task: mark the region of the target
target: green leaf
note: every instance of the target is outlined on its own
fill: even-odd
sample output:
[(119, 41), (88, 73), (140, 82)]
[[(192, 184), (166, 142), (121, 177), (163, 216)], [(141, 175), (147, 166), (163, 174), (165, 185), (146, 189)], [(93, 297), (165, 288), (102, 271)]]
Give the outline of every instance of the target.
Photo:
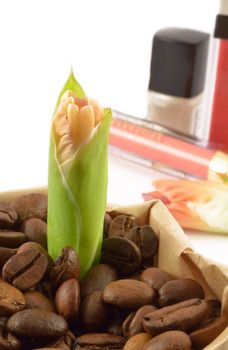
[(73, 71), (71, 68), (70, 74), (68, 78), (61, 91), (57, 100), (56, 108), (56, 110), (58, 106), (62, 95), (68, 90), (70, 90), (74, 91), (77, 95), (77, 97), (82, 98), (86, 97), (86, 95), (83, 89), (79, 83), (75, 78), (73, 72)]
[(77, 210), (77, 205), (61, 172), (56, 157), (56, 153), (53, 133), (51, 133), (49, 156), (49, 164), (48, 187), (48, 251), (52, 258), (56, 259), (64, 246), (73, 246), (78, 252), (80, 228), (80, 214)]
[(108, 179), (108, 137), (110, 124), (112, 115), (110, 109), (105, 109), (103, 120), (90, 141), (78, 150), (76, 154), (69, 172), (67, 181), (74, 197), (77, 201), (81, 215), (81, 238), (79, 242), (79, 248), (78, 252), (80, 257), (82, 275), (96, 262), (99, 260), (103, 230), (103, 223), (106, 206), (107, 187)]

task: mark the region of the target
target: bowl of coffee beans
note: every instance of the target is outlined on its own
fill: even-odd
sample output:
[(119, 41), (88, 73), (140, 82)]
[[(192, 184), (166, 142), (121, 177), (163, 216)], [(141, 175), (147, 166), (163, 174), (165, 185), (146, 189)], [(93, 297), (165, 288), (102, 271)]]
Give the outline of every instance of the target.
[(80, 262), (77, 252), (70, 246), (64, 247), (55, 261), (51, 258), (47, 250), (47, 197), (46, 189), (5, 194), (0, 194), (0, 350), (49, 350), (58, 348), (68, 350), (157, 350), (228, 349), (228, 269), (209, 261), (195, 252), (186, 236), (161, 201), (153, 201), (129, 207), (112, 208), (105, 213), (103, 239), (100, 262), (92, 268), (80, 279)]

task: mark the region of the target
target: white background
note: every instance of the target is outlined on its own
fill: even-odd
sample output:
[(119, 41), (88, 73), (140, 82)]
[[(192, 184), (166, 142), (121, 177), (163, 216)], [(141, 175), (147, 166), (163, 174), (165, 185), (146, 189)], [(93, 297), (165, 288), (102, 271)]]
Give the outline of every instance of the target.
[(212, 33), (218, 8), (218, 0), (79, 0), (19, 0), (0, 0), (0, 146), (0, 190), (20, 188), (47, 183), (47, 163), (50, 121), (57, 96), (70, 71), (71, 64), (76, 76), (89, 96), (97, 97), (105, 106), (109, 106), (138, 115), (143, 114), (146, 109), (146, 93), (148, 81), (152, 39), (155, 32), (164, 27), (172, 26), (185, 27), (206, 31)]

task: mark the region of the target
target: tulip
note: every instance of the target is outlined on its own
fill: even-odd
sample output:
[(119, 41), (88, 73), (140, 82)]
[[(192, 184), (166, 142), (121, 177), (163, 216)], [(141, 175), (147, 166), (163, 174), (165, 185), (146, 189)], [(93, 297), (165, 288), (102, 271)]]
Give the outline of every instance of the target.
[(49, 158), (48, 191), (48, 252), (55, 260), (65, 246), (71, 246), (78, 252), (81, 268), (82, 277), (91, 266), (99, 261), (103, 231), (103, 223), (106, 206), (108, 171), (108, 137), (111, 118), (111, 109), (102, 109), (96, 101), (88, 98), (79, 84), (71, 73), (59, 96), (51, 127)]

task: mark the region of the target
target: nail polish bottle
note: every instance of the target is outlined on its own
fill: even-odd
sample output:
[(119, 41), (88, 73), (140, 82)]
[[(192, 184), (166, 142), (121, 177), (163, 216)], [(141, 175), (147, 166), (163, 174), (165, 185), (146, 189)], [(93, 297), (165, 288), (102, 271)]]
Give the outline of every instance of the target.
[(212, 106), (210, 127), (209, 134), (209, 141), (217, 144), (221, 144), (224, 148), (228, 150), (228, 0), (220, 0), (220, 9), (219, 13), (216, 18), (215, 28), (214, 33), (214, 39), (216, 46), (217, 50), (217, 54), (216, 59), (217, 63), (215, 66), (216, 72), (214, 89), (213, 94), (213, 101)]
[(202, 106), (208, 55), (209, 34), (199, 31), (182, 28), (166, 28), (160, 30), (154, 35), (152, 49), (150, 71), (150, 77), (148, 91), (148, 106), (147, 119), (157, 124), (167, 128), (177, 133), (196, 139), (201, 139), (203, 134), (203, 119)]

